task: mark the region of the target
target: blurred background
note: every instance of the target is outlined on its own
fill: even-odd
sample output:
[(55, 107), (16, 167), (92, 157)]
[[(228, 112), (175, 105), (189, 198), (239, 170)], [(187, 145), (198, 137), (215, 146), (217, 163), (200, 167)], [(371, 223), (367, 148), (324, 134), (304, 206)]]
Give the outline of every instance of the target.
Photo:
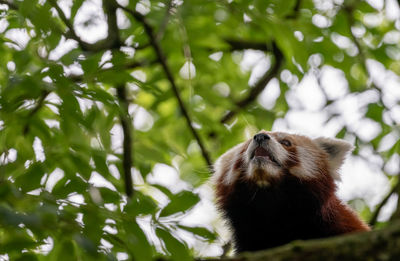
[(293, 0), (215, 1), (193, 0), (154, 1), (144, 0), (0, 0), (0, 260), (64, 260), (89, 260), (93, 258), (112, 260), (149, 260), (166, 255), (172, 260), (189, 260), (193, 257), (221, 256), (230, 235), (214, 206), (212, 187), (209, 181), (214, 161), (229, 148), (251, 137), (261, 129), (302, 134), (312, 137), (324, 136), (345, 139), (357, 147), (341, 169), (342, 181), (338, 183), (338, 195), (375, 228), (384, 227), (400, 210), (398, 204), (400, 161), (400, 12), (398, 0), (345, 1)]

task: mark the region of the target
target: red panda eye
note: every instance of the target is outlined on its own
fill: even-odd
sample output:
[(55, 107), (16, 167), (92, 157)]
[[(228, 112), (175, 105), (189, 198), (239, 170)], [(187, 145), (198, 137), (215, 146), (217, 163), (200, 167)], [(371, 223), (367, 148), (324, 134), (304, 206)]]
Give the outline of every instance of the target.
[(290, 141), (286, 139), (282, 140), (279, 142), (283, 145), (288, 147), (292, 145)]

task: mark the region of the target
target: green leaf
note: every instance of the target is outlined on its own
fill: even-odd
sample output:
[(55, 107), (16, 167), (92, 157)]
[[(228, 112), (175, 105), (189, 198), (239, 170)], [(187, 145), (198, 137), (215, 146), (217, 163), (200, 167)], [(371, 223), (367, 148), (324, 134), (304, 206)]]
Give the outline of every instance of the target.
[(106, 203), (111, 203), (118, 204), (121, 199), (121, 197), (120, 193), (117, 192), (109, 189), (110, 188), (98, 187), (100, 188), (96, 188), (99, 190), (103, 200)]
[(173, 196), (169, 199), (171, 200), (169, 204), (165, 207), (163, 209), (160, 214), (161, 217), (163, 217), (178, 213), (187, 211), (197, 204), (200, 200), (199, 196), (189, 191), (183, 191)]
[(74, 19), (76, 14), (77, 13), (79, 9), (82, 5), (84, 1), (85, 0), (74, 0), (73, 3), (72, 7), (71, 8), (71, 16), (70, 14), (71, 19)]
[(26, 172), (26, 173), (17, 177), (15, 181), (15, 185), (21, 189), (21, 191), (25, 193), (30, 191), (41, 187), (40, 182), (43, 177), (45, 173), (45, 169), (43, 168), (42, 164), (38, 163), (33, 163), (29, 168)]
[(15, 229), (14, 234), (13, 232), (12, 236), (7, 236), (0, 239), (1, 244), (0, 245), (0, 251), (2, 252), (11, 253), (15, 251), (21, 251), (24, 249), (33, 249), (39, 245), (39, 243), (32, 238), (25, 232), (20, 229)]
[(153, 259), (153, 250), (144, 233), (142, 229), (138, 225), (135, 221), (131, 222), (125, 222), (121, 224), (126, 233), (123, 237), (123, 241), (126, 245), (128, 251), (133, 257), (135, 261), (147, 261)]
[(75, 176), (69, 176), (68, 182), (67, 183), (67, 178), (65, 177), (58, 182), (56, 184), (51, 192), (55, 197), (60, 198), (65, 198), (70, 194), (74, 192), (79, 193), (85, 193), (87, 188), (88, 188), (88, 184), (83, 180), (79, 177)]
[(384, 107), (383, 106), (376, 103), (372, 103), (368, 105), (368, 109), (366, 114), (365, 116), (378, 122), (382, 122), (382, 115), (384, 111)]
[(157, 228), (156, 231), (157, 236), (162, 239), (165, 245), (166, 249), (171, 257), (171, 260), (178, 261), (180, 261), (193, 260), (189, 253), (187, 246), (183, 243), (174, 237), (170, 232), (160, 228)]
[(90, 240), (90, 239), (83, 235), (76, 235), (75, 234), (74, 239), (78, 245), (80, 247), (84, 250), (89, 254), (89, 256), (95, 257), (99, 256), (99, 252), (98, 254), (97, 251), (96, 246), (93, 241)]
[(202, 227), (192, 227), (180, 225), (177, 226), (182, 229), (190, 232), (196, 235), (201, 237), (206, 240), (211, 242), (215, 240), (216, 240), (217, 236), (216, 234), (206, 228)]
[(57, 256), (57, 260), (62, 261), (67, 261), (73, 259), (76, 257), (76, 253), (74, 245), (72, 241), (68, 240), (62, 243)]
[(97, 171), (105, 177), (109, 176), (109, 170), (107, 166), (106, 157), (103, 153), (95, 151), (93, 151), (92, 157), (95, 163)]
[(344, 127), (336, 134), (336, 138), (343, 139), (347, 131), (346, 127)]
[(140, 191), (135, 191), (135, 195), (134, 196), (131, 200), (126, 206), (124, 210), (127, 213), (133, 216), (136, 216), (140, 214), (143, 215), (152, 214), (153, 216), (158, 208), (154, 200), (150, 197), (141, 193)]
[(14, 260), (19, 261), (35, 261), (39, 260), (36, 254), (32, 253), (23, 253), (21, 256)]

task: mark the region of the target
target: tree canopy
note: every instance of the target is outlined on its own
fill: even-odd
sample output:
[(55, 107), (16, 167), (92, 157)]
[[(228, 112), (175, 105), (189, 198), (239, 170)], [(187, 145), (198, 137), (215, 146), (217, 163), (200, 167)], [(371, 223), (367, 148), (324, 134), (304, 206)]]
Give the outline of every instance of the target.
[[(301, 122), (317, 130), (329, 129), (332, 136), (349, 140), (356, 146), (353, 156), (374, 165), (391, 187), (381, 202), (372, 206), (361, 197), (350, 203), (375, 227), (385, 227), (390, 221), (378, 219), (382, 209), (400, 193), (398, 177), (400, 170), (400, 13), (398, 3), (393, 0), (382, 1), (264, 0), (245, 1), (237, 0), (141, 1), (127, 0), (0, 0), (0, 256), (6, 260), (152, 260), (160, 257), (173, 260), (186, 260), (205, 255), (193, 240), (222, 249), (215, 225), (190, 226), (181, 219), (202, 202), (200, 196), (211, 173), (214, 161), (229, 148), (243, 141), (250, 134), (261, 129), (296, 128), (293, 122)], [(162, 175), (166, 168), (174, 170), (178, 176), (175, 187), (158, 182), (155, 173)], [(321, 121), (317, 122), (295, 112), (319, 113)], [(400, 216), (400, 207), (396, 207), (390, 214), (392, 220)], [(355, 111), (345, 111), (349, 103)]]

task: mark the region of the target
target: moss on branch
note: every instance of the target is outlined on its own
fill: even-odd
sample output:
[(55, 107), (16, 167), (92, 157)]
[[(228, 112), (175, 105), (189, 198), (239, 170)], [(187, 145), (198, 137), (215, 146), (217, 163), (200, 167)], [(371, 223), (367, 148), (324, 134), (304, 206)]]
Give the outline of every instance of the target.
[(371, 232), (358, 233), (323, 239), (304, 241), (295, 241), (289, 244), (275, 248), (258, 252), (244, 253), (236, 257), (213, 259), (203, 259), (209, 261), (263, 261), (268, 260), (279, 261), (288, 260), (293, 261), (308, 260), (306, 261), (321, 260), (327, 261), (336, 260), (358, 260), (362, 261), (369, 260), (379, 261), (390, 260), (400, 260), (400, 221), (396, 221), (384, 229), (369, 231)]

